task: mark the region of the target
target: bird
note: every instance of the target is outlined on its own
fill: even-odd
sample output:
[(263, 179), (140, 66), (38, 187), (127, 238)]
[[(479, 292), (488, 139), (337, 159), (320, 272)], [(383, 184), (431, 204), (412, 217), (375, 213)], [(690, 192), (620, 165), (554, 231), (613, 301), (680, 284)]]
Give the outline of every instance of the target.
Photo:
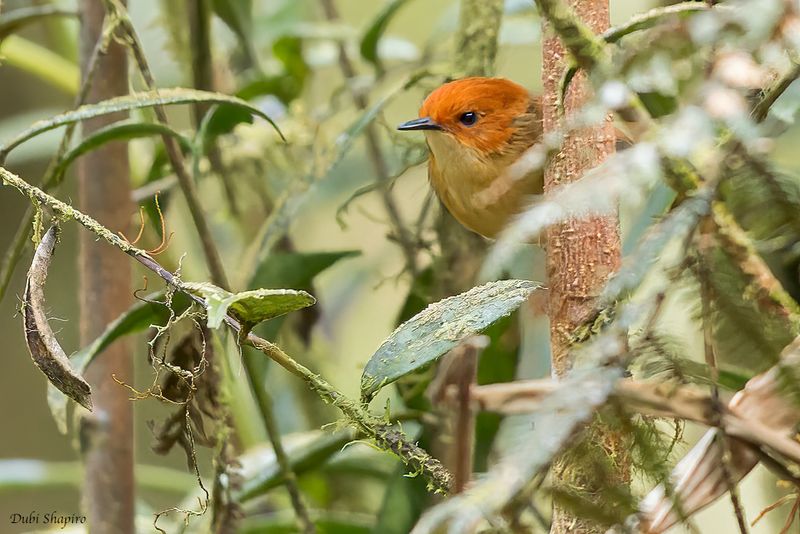
[(429, 148), (428, 174), (431, 186), (446, 208), (463, 226), (487, 238), (496, 238), (511, 219), (525, 208), (530, 197), (541, 194), (543, 187), (543, 172), (540, 166), (518, 177), (508, 171), (515, 162), (542, 138), (542, 98), (533, 95), (524, 87), (508, 79), (493, 77), (468, 77), (444, 83), (428, 95), (419, 110), (419, 117), (400, 124), (397, 128), (402, 131), (423, 131)]

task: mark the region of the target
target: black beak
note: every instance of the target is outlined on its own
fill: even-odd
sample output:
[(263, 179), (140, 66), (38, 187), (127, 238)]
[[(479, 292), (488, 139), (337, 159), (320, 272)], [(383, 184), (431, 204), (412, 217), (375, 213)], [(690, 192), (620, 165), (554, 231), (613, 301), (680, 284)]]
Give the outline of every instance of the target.
[(429, 117), (425, 117), (408, 121), (401, 124), (396, 128), (401, 131), (424, 130), (442, 130), (441, 126), (435, 122)]

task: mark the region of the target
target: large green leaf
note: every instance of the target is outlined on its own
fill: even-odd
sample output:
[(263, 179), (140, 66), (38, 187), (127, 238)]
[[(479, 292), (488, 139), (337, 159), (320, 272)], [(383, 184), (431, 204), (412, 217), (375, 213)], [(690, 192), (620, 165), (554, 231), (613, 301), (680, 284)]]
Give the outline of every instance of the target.
[(511, 313), (522, 304), (539, 285), (534, 282), (522, 280), (502, 280), (473, 288), (466, 292), (432, 304), (420, 313), (397, 328), (373, 355), (364, 370), (361, 381), (361, 397), (368, 401), (384, 386), (407, 374), (431, 363), (469, 337), (480, 332), (499, 319)]
[(272, 254), (263, 262), (259, 265), (248, 286), (252, 288), (288, 288), (308, 290), (313, 279), (316, 275), (330, 267), (337, 262), (343, 259), (356, 256), (361, 253), (356, 250), (348, 250), (344, 251), (320, 252), (279, 252)]
[(145, 92), (141, 92), (110, 99), (99, 103), (86, 105), (51, 118), (38, 121), (9, 141), (0, 146), (0, 162), (13, 149), (26, 141), (55, 128), (96, 117), (118, 112), (157, 106), (196, 103), (203, 102), (230, 105), (246, 109), (251, 113), (266, 119), (280, 134), (280, 131), (271, 118), (256, 107), (243, 100), (225, 94), (181, 88), (174, 88)]
[(59, 163), (53, 175), (53, 180), (57, 182), (72, 162), (82, 155), (112, 141), (133, 139), (158, 135), (167, 135), (176, 138), (183, 149), (187, 151), (191, 150), (191, 140), (170, 127), (159, 123), (146, 123), (131, 121), (121, 121), (109, 125), (93, 132), (88, 136), (82, 139), (80, 143), (66, 153)]
[(379, 72), (383, 71), (378, 51), (378, 44), (391, 19), (408, 0), (391, 0), (383, 8), (369, 26), (361, 40), (360, 47), (360, 51), (363, 58), (374, 65)]
[[(341, 450), (346, 444), (354, 439), (353, 430), (346, 429), (331, 433), (316, 431), (302, 434), (285, 436), (283, 442), (292, 470), (299, 475), (320, 466)], [(244, 502), (260, 496), (284, 483), (280, 467), (271, 448), (262, 448), (246, 453), (241, 459), (245, 480), (236, 498), (238, 502)]]
[[(118, 318), (107, 326), (104, 332), (90, 344), (71, 356), (71, 364), (78, 372), (82, 373), (93, 359), (115, 340), (126, 335), (146, 330), (152, 325), (164, 325), (168, 320), (171, 313), (170, 308), (159, 300), (163, 299), (164, 293), (158, 293), (145, 297), (136, 303)], [(68, 398), (52, 385), (48, 384), (47, 400), (58, 429), (63, 433), (67, 433), (67, 410)], [(191, 304), (189, 297), (181, 293), (174, 293), (172, 300), (172, 309), (176, 315), (186, 310)]]
[(218, 328), (222, 325), (225, 315), (229, 312), (241, 321), (246, 330), (259, 323), (313, 305), (316, 301), (313, 296), (302, 290), (278, 289), (258, 289), (236, 293), (232, 293), (209, 283), (185, 283), (185, 287), (204, 298), (207, 308), (207, 319), (209, 328)]

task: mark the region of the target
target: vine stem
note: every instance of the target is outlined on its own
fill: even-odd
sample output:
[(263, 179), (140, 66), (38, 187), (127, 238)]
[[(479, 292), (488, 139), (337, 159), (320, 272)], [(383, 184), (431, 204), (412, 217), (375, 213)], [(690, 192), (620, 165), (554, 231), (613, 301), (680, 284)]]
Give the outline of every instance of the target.
[[(319, 376), (290, 357), (278, 346), (252, 333), (248, 333), (243, 342), (261, 352), (286, 370), (303, 380), (322, 400), (335, 406), (344, 414), (349, 425), (373, 439), (380, 448), (394, 453), (407, 465), (428, 479), (433, 490), (446, 494), (451, 488), (452, 475), (439, 461), (417, 445), (409, 441), (403, 432), (394, 428), (389, 424), (368, 413), (362, 405), (339, 392), (336, 388)], [(143, 250), (133, 246), (91, 217), (36, 187), (4, 168), (0, 166), (0, 179), (4, 184), (11, 185), (27, 197), (33, 199), (50, 209), (59, 217), (76, 221), (98, 237), (127, 254), (160, 277), (169, 285), (186, 294), (195, 302), (205, 309), (207, 305), (202, 298), (194, 294), (182, 281), (167, 270)], [(225, 315), (225, 322), (239, 338), (242, 328), (238, 321), (229, 315)]]

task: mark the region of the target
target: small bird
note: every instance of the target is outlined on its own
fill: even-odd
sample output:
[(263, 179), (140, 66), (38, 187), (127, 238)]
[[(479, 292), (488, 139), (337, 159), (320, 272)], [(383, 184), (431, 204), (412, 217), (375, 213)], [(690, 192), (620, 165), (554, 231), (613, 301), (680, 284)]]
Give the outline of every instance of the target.
[(513, 177), (507, 170), (529, 148), (538, 142), (542, 135), (542, 98), (532, 96), (524, 87), (507, 79), (483, 77), (470, 77), (446, 83), (435, 90), (426, 98), (420, 109), (418, 118), (398, 125), (399, 131), (420, 130), (424, 132), (430, 150), (429, 177), (433, 189), (451, 214), (465, 227), (488, 238), (497, 236), (513, 216), (521, 212), (529, 196), (542, 193), (543, 173), (540, 167), (520, 177)]

